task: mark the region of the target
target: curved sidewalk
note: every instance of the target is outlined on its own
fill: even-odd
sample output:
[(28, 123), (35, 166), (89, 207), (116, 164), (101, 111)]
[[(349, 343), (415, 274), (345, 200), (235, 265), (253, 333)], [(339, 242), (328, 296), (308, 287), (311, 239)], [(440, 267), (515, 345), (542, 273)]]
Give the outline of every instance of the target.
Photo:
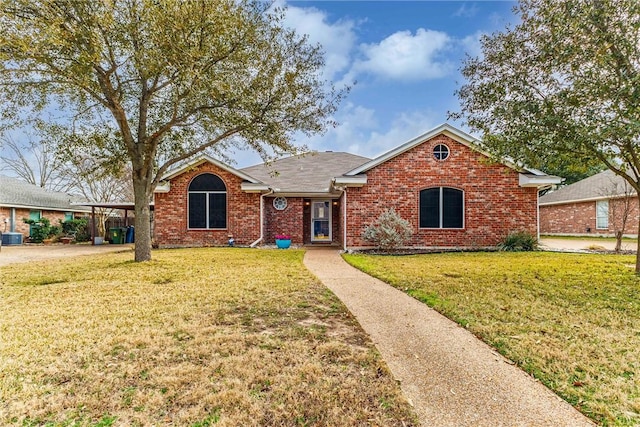
[(336, 250), (309, 249), (304, 256), (305, 266), (341, 299), (369, 335), (413, 406), (423, 426), (594, 426), (592, 422), (541, 384), (509, 362), (466, 330), (425, 305), (396, 289), (348, 265)]

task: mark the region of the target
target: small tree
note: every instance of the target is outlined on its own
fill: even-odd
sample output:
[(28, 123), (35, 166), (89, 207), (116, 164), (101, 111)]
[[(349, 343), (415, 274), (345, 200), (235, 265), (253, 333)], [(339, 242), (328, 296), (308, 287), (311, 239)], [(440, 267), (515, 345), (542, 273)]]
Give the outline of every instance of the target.
[(615, 176), (610, 179), (610, 184), (601, 188), (601, 194), (609, 199), (609, 216), (610, 222), (609, 227), (613, 229), (616, 240), (615, 253), (621, 252), (622, 240), (633, 207), (632, 203), (635, 191), (631, 187), (627, 181), (623, 180), (616, 181)]
[(363, 234), (364, 239), (373, 243), (382, 250), (391, 250), (396, 249), (404, 245), (406, 241), (410, 239), (413, 233), (412, 227), (408, 221), (404, 219), (392, 208), (382, 213), (374, 223), (367, 226)]

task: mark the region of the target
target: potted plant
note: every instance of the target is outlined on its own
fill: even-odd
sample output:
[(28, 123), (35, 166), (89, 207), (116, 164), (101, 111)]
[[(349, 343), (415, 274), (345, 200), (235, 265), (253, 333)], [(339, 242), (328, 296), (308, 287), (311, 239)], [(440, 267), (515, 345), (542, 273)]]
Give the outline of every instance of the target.
[(287, 234), (278, 234), (275, 236), (276, 242), (276, 244), (279, 249), (286, 249), (290, 247), (291, 243), (291, 236)]

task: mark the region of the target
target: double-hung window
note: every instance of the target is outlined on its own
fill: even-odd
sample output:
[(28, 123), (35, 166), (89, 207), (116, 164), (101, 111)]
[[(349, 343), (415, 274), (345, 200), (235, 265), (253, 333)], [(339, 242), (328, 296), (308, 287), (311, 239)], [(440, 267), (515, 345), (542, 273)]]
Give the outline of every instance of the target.
[(188, 188), (188, 227), (191, 229), (225, 229), (227, 226), (227, 194), (226, 187), (221, 178), (216, 175), (206, 173), (199, 175), (193, 179)]
[(598, 200), (596, 203), (596, 229), (609, 229), (609, 200)]
[(419, 222), (420, 228), (447, 228), (460, 229), (464, 227), (464, 194), (462, 190), (446, 187), (436, 187), (422, 190), (420, 193), (420, 205)]

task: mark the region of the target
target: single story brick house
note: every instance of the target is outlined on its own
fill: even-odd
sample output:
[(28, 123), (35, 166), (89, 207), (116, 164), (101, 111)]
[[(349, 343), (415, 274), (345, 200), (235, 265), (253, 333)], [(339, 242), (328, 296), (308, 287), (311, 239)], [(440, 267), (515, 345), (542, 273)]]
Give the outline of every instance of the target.
[(88, 216), (90, 212), (89, 208), (74, 203), (83, 201), (78, 198), (66, 193), (50, 191), (38, 186), (10, 177), (0, 175), (0, 215), (1, 227), (0, 232), (19, 233), (25, 238), (30, 236), (30, 225), (23, 222), (23, 218), (37, 220), (43, 217), (49, 219), (52, 225), (56, 225), (61, 221)]
[(559, 183), (561, 179), (532, 169), (520, 168), (508, 163), (495, 163), (479, 149), (479, 140), (447, 124), (443, 124), (374, 159), (341, 152), (321, 152), (291, 157), (238, 170), (204, 155), (185, 165), (166, 174), (162, 184), (156, 188), (154, 242), (161, 247), (225, 245), (231, 236), (238, 245), (274, 244), (275, 234), (290, 234), (293, 244), (316, 245), (331, 244), (348, 250), (372, 247), (362, 236), (364, 229), (391, 207), (412, 225), (414, 233), (408, 245), (417, 248), (477, 248), (494, 246), (509, 232), (520, 230), (538, 234), (538, 193), (540, 188)]
[(636, 193), (623, 178), (608, 169), (592, 176), (544, 195), (540, 199), (540, 230), (542, 234), (557, 235), (615, 235), (616, 231), (621, 230), (623, 216), (626, 210), (627, 220), (623, 234), (633, 236), (638, 234), (638, 202)]

